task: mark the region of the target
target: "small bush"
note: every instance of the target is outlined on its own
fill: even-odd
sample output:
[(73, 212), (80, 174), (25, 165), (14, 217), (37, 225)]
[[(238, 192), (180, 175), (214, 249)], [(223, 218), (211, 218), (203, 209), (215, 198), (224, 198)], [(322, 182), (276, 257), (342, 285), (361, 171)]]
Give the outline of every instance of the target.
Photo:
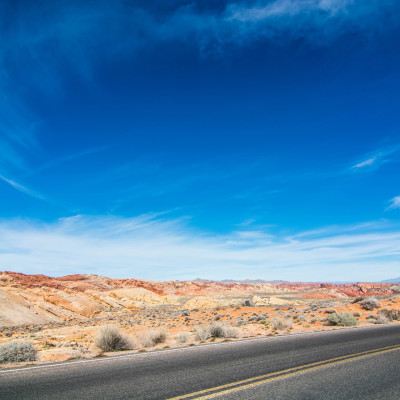
[(225, 331), (226, 329), (225, 325), (224, 325), (220, 323), (213, 323), (210, 327), (210, 333), (211, 337), (218, 338), (224, 338), (226, 333)]
[(379, 315), (376, 319), (370, 320), (375, 324), (386, 324), (390, 322), (390, 320), (386, 317), (382, 315)]
[(358, 325), (359, 321), (351, 314), (347, 312), (343, 313), (336, 313), (330, 314), (327, 318), (328, 325), (347, 326), (353, 326)]
[(117, 327), (113, 326), (104, 326), (100, 328), (100, 329), (95, 340), (95, 343), (97, 347), (106, 352), (119, 351), (132, 349), (134, 347), (129, 338), (121, 334)]
[(164, 343), (167, 337), (167, 331), (163, 328), (159, 329), (151, 330), (141, 335), (140, 340), (143, 346), (146, 347), (152, 347), (158, 344), (163, 343)]
[(239, 330), (237, 328), (228, 326), (226, 327), (225, 328), (225, 333), (224, 331), (225, 336), (223, 337), (228, 338), (237, 338), (239, 335)]
[(301, 322), (306, 322), (307, 320), (306, 316), (302, 314), (298, 315), (296, 318), (295, 316), (295, 321), (296, 323)]
[(210, 338), (211, 337), (211, 333), (209, 327), (210, 326), (204, 326), (196, 329), (195, 338), (200, 341), (204, 341)]
[(37, 352), (36, 348), (29, 342), (11, 342), (0, 345), (0, 363), (22, 362), (27, 361), (35, 361)]
[(184, 343), (188, 341), (190, 336), (188, 333), (182, 333), (180, 334), (175, 338), (178, 343)]
[(357, 297), (352, 301), (353, 305), (354, 303), (358, 303), (364, 300), (364, 298), (362, 297)]
[(196, 339), (202, 341), (206, 340), (210, 338), (236, 338), (239, 333), (238, 329), (231, 327), (225, 325), (220, 323), (213, 323), (212, 325), (198, 328), (196, 331)]
[(287, 319), (277, 318), (273, 318), (271, 321), (271, 326), (273, 330), (284, 330), (292, 328), (292, 326), (293, 324), (291, 320)]
[(396, 320), (400, 320), (400, 313), (398, 309), (391, 310), (387, 309), (381, 309), (383, 310), (379, 310), (379, 316), (383, 317), (389, 320), (390, 321)]
[(367, 310), (372, 311), (376, 308), (378, 308), (380, 307), (380, 303), (377, 299), (372, 297), (364, 300), (361, 302), (360, 303), (363, 309)]

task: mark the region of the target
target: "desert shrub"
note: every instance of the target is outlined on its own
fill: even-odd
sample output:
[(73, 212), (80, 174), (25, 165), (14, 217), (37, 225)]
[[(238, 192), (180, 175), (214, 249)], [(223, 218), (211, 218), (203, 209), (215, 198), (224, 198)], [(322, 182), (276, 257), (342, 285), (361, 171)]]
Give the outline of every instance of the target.
[(206, 340), (212, 337), (215, 338), (233, 338), (237, 337), (239, 333), (238, 329), (233, 327), (227, 326), (221, 323), (213, 323), (212, 325), (198, 328), (196, 331), (196, 339), (202, 341)]
[(296, 317), (295, 318), (295, 322), (306, 322), (307, 320), (306, 316), (302, 314), (301, 314)]
[(215, 323), (210, 326), (210, 333), (211, 337), (220, 338), (224, 338), (225, 336), (225, 331), (226, 327), (223, 324), (219, 323)]
[(229, 326), (226, 326), (225, 329), (225, 333), (224, 331), (225, 336), (223, 337), (228, 338), (237, 338), (239, 335), (239, 330), (237, 328)]
[(129, 338), (121, 334), (118, 328), (114, 326), (107, 325), (100, 328), (95, 341), (96, 346), (102, 350), (108, 352), (115, 351), (128, 350), (134, 348), (133, 343), (129, 339)]
[(365, 309), (371, 311), (375, 309), (380, 307), (380, 303), (377, 299), (372, 297), (364, 300), (361, 302), (360, 303), (363, 309)]
[(175, 338), (178, 343), (184, 343), (188, 341), (190, 336), (187, 332), (179, 334), (179, 335), (175, 337), (177, 338)]
[(165, 329), (161, 328), (160, 329), (150, 330), (140, 336), (140, 340), (143, 346), (146, 347), (151, 347), (161, 343), (164, 343), (167, 337), (167, 332)]
[(273, 318), (271, 321), (271, 326), (273, 330), (283, 330), (290, 329), (292, 326), (293, 325), (292, 320), (285, 319), (279, 318)]
[(233, 338), (238, 336), (238, 329), (219, 323), (214, 323), (209, 327), (210, 331), (211, 337), (218, 338)]
[(353, 305), (354, 303), (358, 303), (364, 300), (364, 298), (362, 297), (357, 297), (352, 301)]
[(36, 348), (29, 342), (11, 342), (0, 345), (0, 363), (22, 362), (27, 361), (35, 361), (37, 352)]
[(386, 324), (390, 322), (390, 320), (386, 317), (382, 315), (379, 315), (376, 319), (370, 320), (375, 324)]
[(196, 329), (195, 336), (196, 340), (203, 341), (209, 339), (211, 336), (209, 326), (204, 326)]
[(336, 313), (330, 314), (327, 318), (328, 325), (349, 326), (354, 326), (358, 324), (359, 322), (353, 315), (347, 312), (343, 313)]
[(387, 319), (390, 321), (396, 320), (400, 320), (400, 311), (397, 309), (392, 310), (386, 309), (381, 309), (383, 310), (379, 310), (379, 316)]

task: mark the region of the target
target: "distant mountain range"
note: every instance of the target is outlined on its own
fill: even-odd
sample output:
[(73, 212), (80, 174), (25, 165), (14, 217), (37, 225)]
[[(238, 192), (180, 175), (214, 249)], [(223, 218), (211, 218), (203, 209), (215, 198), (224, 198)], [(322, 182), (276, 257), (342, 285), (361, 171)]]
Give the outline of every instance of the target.
[(380, 283), (400, 283), (400, 277), (396, 278), (380, 281), (382, 282)]
[[(272, 284), (277, 285), (287, 283), (289, 283), (289, 281), (279, 280), (273, 280), (269, 281), (260, 279), (256, 279), (234, 280), (224, 279), (226, 280), (222, 280), (214, 281), (215, 282), (222, 284), (242, 284), (255, 285)], [(198, 278), (194, 280), (193, 281), (193, 282), (202, 283), (207, 283), (214, 282), (210, 280)]]

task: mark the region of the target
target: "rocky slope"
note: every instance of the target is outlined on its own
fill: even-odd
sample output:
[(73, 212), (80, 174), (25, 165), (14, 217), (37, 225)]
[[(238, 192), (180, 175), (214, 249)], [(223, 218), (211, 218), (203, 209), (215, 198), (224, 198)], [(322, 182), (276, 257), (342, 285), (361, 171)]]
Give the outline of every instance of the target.
[(333, 297), (357, 297), (376, 296), (393, 294), (392, 284), (386, 283), (363, 283), (358, 283), (333, 284), (329, 283), (286, 283), (277, 285), (278, 288), (283, 289), (288, 289), (292, 291), (298, 291), (304, 297), (311, 297), (314, 293), (316, 298), (322, 298), (324, 294), (326, 298)]
[(204, 309), (238, 304), (242, 304), (245, 299), (255, 304), (272, 304), (279, 305), (299, 302), (294, 298), (314, 299), (337, 298), (393, 294), (394, 290), (390, 284), (373, 284), (369, 283), (349, 284), (305, 283), (284, 283), (277, 285), (258, 281), (254, 284), (230, 282), (226, 283), (210, 281), (175, 281), (159, 282), (135, 279), (115, 279), (94, 275), (72, 275), (56, 278), (40, 275), (28, 275), (12, 272), (0, 272), (0, 327), (28, 324), (40, 324), (73, 320), (77, 323), (92, 318), (104, 318), (112, 312), (117, 313), (149, 308)]
[(259, 293), (280, 293), (288, 289), (277, 289), (274, 285), (268, 284), (253, 285), (245, 284), (224, 284), (213, 282), (170, 281), (166, 282), (160, 282), (132, 279), (112, 279), (95, 275), (71, 275), (58, 278), (54, 278), (43, 275), (28, 275), (12, 272), (0, 272), (0, 327), (13, 325), (35, 323), (58, 322), (73, 319), (81, 320), (102, 316), (109, 311), (134, 310), (162, 306), (173, 306), (181, 308), (212, 308), (220, 304), (212, 298), (217, 297), (234, 297)]

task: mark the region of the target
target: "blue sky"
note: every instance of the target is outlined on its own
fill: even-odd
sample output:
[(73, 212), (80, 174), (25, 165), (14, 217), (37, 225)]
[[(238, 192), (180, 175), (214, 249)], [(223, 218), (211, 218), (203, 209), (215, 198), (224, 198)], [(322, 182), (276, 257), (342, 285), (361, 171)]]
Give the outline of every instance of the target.
[(399, 111), (400, 75), (400, 4), (395, 0), (361, 0), (167, 1), (112, 1), (3, 1), (0, 6), (1, 47), (0, 52), (0, 269), (57, 276), (73, 273), (92, 273), (116, 277), (133, 277), (150, 279), (251, 278), (323, 281), (375, 281), (400, 276), (400, 128)]

